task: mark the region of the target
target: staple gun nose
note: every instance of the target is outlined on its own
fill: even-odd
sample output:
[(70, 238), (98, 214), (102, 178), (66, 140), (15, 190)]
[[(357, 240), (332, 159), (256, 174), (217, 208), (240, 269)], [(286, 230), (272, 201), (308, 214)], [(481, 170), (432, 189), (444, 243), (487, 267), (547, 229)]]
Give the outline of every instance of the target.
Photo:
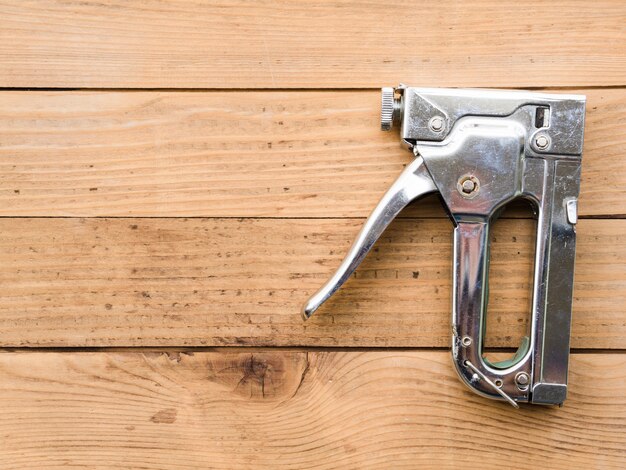
[[(503, 400), (518, 408), (519, 401), (537, 404), (562, 404), (566, 398), (578, 197), (579, 192), (585, 115), (585, 96), (549, 94), (516, 91), (414, 88), (402, 86), (382, 89), (381, 128), (387, 131), (398, 126), (402, 145), (414, 154), (414, 158), (384, 195), (367, 220), (337, 271), (303, 306), (302, 315), (306, 320), (350, 277), (391, 222), (408, 204), (430, 193), (438, 192), (454, 225), (453, 248), (452, 349), (453, 362), (460, 377), (472, 390), (486, 397)], [(506, 204), (518, 198), (525, 199), (533, 205), (538, 217), (530, 330), (512, 359), (494, 364), (483, 357), (483, 349), (488, 289), (490, 227)]]

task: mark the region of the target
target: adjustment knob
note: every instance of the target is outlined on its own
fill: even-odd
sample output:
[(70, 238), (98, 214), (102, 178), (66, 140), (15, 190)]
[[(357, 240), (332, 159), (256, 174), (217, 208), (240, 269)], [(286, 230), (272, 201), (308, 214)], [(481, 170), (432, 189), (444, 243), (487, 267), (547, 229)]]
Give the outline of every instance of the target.
[(381, 90), (382, 94), (381, 103), (381, 130), (388, 131), (392, 129), (394, 118), (394, 109), (395, 105), (394, 88), (392, 87), (383, 87)]

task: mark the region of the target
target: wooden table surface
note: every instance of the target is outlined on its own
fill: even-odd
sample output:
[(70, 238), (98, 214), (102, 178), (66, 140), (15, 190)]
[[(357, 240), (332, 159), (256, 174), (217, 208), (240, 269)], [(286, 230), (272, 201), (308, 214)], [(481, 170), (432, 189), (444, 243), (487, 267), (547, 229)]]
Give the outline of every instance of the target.
[[(626, 2), (621, 0), (529, 2), (489, 0), (440, 2), (259, 1), (105, 0), (3, 0), (0, 11), (0, 469), (191, 469), (477, 468), (626, 469)], [(376, 201), (410, 159), (395, 133), (379, 133), (379, 88), (402, 82), (417, 86), (520, 88), (588, 95), (575, 283), (569, 396), (563, 408), (522, 406), (521, 410), (476, 396), (455, 377), (449, 351), (452, 225), (434, 197), (409, 208), (394, 222), (353, 278), (305, 325), (299, 317), (299, 306), (335, 269)], [(496, 226), (493, 243), (487, 347), (490, 355), (508, 355), (527, 330), (535, 224), (523, 207), (513, 207)]]

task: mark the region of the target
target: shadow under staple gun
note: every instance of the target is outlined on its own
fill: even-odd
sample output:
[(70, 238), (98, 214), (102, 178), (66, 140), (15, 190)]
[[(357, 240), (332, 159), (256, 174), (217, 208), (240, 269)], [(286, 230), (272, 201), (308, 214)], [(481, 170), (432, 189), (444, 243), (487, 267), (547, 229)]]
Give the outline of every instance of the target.
[[(463, 382), (480, 395), (506, 401), (518, 408), (518, 402), (561, 405), (566, 398), (578, 197), (579, 193), (586, 97), (578, 95), (547, 94), (517, 91), (418, 88), (401, 86), (382, 89), (381, 128), (386, 131), (397, 125), (400, 129), (402, 144), (416, 156), (385, 194), (369, 217), (341, 265), (327, 283), (306, 302), (302, 313), (306, 320), (349, 278), (390, 223), (407, 204), (429, 193), (438, 192), (454, 224), (452, 328), (452, 353), (454, 365)], [(483, 358), (483, 341), (488, 293), (489, 249), (489, 228), (505, 205), (518, 198), (529, 200), (538, 217), (530, 330), (512, 359), (495, 363)]]

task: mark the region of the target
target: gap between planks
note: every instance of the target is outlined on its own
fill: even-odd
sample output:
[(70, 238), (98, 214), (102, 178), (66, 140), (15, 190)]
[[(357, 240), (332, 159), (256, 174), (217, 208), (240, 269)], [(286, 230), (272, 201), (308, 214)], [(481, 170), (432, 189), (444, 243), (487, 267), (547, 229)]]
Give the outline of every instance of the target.
[[(177, 93), (245, 93), (268, 92), (292, 92), (296, 93), (321, 92), (351, 93), (356, 92), (380, 92), (381, 87), (338, 88), (328, 87), (317, 87), (289, 88), (271, 87), (265, 88), (261, 87), (253, 88), (238, 87), (222, 88), (187, 88), (145, 87), (141, 88), (91, 87), (76, 88), (68, 87), (0, 87), (0, 92), (122, 92), (154, 92)], [(553, 92), (566, 91), (599, 90), (617, 90), (626, 88), (626, 84), (621, 85), (601, 85), (549, 86), (504, 87), (500, 86), (488, 87), (492, 90), (520, 90)], [(446, 88), (464, 88), (451, 86)], [(415, 83), (410, 86), (420, 86)], [(470, 87), (477, 89), (481, 87)]]
[[(97, 347), (70, 346), (66, 347), (31, 346), (13, 347), (0, 347), (0, 354), (9, 353), (114, 353), (198, 353), (216, 352), (214, 353), (261, 353), (274, 351), (279, 352), (327, 352), (331, 353), (350, 352), (356, 353), (373, 351), (382, 352), (451, 352), (451, 347), (437, 346), (410, 347), (404, 346), (372, 346), (366, 347), (352, 346), (285, 346), (278, 345), (274, 346), (222, 346), (208, 347), (204, 346), (164, 347), (153, 346)], [(580, 355), (589, 354), (593, 355), (626, 354), (626, 348), (607, 349), (599, 348), (570, 348), (570, 355)], [(511, 354), (516, 352), (516, 348), (503, 348), (487, 347), (483, 351), (496, 354)]]

